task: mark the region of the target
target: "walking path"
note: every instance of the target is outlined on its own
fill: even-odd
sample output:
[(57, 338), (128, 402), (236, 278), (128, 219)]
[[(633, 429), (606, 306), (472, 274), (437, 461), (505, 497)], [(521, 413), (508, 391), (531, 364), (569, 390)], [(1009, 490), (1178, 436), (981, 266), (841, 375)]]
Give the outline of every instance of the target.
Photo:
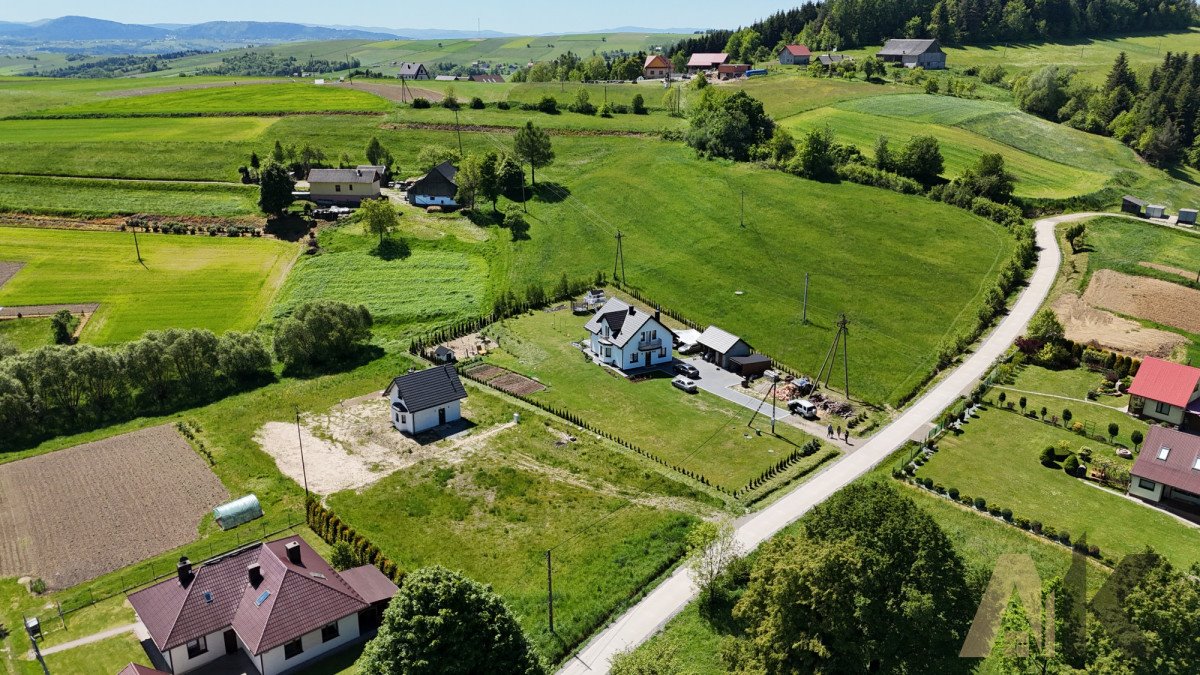
[[(961, 395), (966, 394), (1022, 332), (1049, 293), (1057, 276), (1061, 261), (1055, 230), (1056, 224), (1103, 214), (1079, 213), (1046, 218), (1035, 222), (1039, 259), (1027, 285), (1007, 315), (974, 353), (892, 422), (854, 452), (846, 455), (769, 506), (750, 516), (736, 527), (736, 536), (744, 551), (750, 551), (848, 484), (871, 470)], [(614, 655), (641, 643), (656, 633), (698, 595), (686, 567), (681, 566), (641, 600), (594, 637), (559, 671), (559, 675), (607, 674)]]
[[(128, 632), (133, 632), (139, 623), (133, 623), (127, 625), (119, 626), (102, 631), (61, 644), (41, 649), (42, 656), (46, 656), (96, 642)], [(31, 659), (36, 658), (31, 650), (27, 655), (26, 659)]]

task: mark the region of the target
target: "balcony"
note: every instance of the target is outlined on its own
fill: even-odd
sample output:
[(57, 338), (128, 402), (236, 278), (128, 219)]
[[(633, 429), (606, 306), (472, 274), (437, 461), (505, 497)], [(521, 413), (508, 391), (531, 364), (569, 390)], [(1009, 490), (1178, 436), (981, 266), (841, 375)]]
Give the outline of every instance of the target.
[(662, 338), (655, 338), (653, 339), (643, 340), (638, 342), (637, 349), (642, 352), (655, 351), (662, 348)]

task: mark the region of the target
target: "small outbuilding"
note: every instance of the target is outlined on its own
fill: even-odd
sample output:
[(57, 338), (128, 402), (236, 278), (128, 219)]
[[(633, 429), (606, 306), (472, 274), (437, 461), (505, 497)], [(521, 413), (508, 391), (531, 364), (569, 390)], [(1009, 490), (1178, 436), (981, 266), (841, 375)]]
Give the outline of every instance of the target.
[(704, 359), (727, 370), (735, 370), (731, 358), (749, 356), (752, 352), (750, 346), (742, 339), (715, 326), (710, 325), (700, 336), (699, 343), (703, 351)]
[(1159, 219), (1167, 217), (1166, 212), (1166, 207), (1162, 205), (1148, 205), (1146, 208), (1146, 217), (1151, 218), (1157, 218)]
[(729, 359), (732, 365), (731, 370), (745, 377), (758, 376), (764, 373), (771, 367), (772, 363), (770, 358), (760, 354), (753, 354), (746, 356), (736, 356)]
[(412, 435), (461, 419), (461, 401), (468, 396), (453, 365), (441, 365), (414, 372), (395, 378), (385, 390), (383, 395), (391, 400), (391, 420), (394, 427), (400, 431)]
[(454, 351), (444, 345), (439, 345), (434, 351), (433, 356), (433, 360), (438, 363), (452, 363), (456, 361), (456, 356)]
[(1189, 224), (1194, 225), (1197, 221), (1197, 210), (1193, 209), (1181, 208), (1178, 213), (1177, 224)]
[(829, 68), (838, 64), (845, 60), (845, 56), (841, 54), (823, 54), (818, 57), (818, 62), (824, 67)]
[(253, 493), (213, 508), (214, 519), (223, 530), (228, 530), (261, 517), (264, 515), (258, 498)]
[(1122, 199), (1121, 208), (1122, 212), (1129, 213), (1140, 217), (1143, 216), (1143, 210), (1146, 206), (1146, 202), (1140, 199), (1130, 195), (1125, 195)]
[(726, 80), (744, 77), (750, 69), (749, 64), (722, 64), (717, 67), (717, 77), (721, 80)]
[(792, 45), (786, 45), (779, 53), (779, 61), (781, 65), (807, 65), (810, 61), (811, 53), (807, 45), (797, 44)]
[(890, 39), (885, 42), (884, 47), (876, 54), (879, 59), (887, 63), (898, 63), (908, 68), (922, 67), (927, 70), (946, 69), (946, 55), (937, 39)]
[(447, 161), (437, 166), (424, 176), (414, 182), (407, 188), (406, 199), (412, 205), (425, 207), (429, 206), (452, 207), (460, 206), (456, 201), (458, 187), (456, 182), (457, 170), (451, 162)]

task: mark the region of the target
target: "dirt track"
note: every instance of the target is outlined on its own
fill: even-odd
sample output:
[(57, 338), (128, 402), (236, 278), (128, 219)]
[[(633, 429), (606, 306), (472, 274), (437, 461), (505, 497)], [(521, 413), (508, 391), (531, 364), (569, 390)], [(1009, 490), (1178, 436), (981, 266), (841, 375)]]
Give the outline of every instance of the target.
[(24, 263), (20, 262), (8, 262), (0, 261), (0, 288), (23, 268)]
[(369, 92), (393, 102), (410, 102), (417, 96), (433, 102), (441, 101), (444, 95), (439, 92), (412, 86), (403, 87), (397, 84), (385, 84), (361, 80), (356, 83), (334, 83), (332, 86)]
[(1099, 270), (1093, 275), (1082, 300), (1091, 306), (1107, 309), (1125, 315), (1153, 321), (1160, 324), (1182, 329), (1192, 333), (1200, 333), (1200, 291), (1162, 280), (1126, 274), (1110, 270)]
[(5, 319), (21, 317), (27, 318), (52, 316), (60, 310), (67, 309), (73, 314), (83, 314), (89, 316), (99, 308), (99, 303), (86, 303), (80, 304), (35, 305), (19, 306), (0, 306), (0, 318)]
[(65, 588), (156, 555), (197, 539), (199, 521), (212, 507), (228, 499), (228, 492), (208, 466), (171, 425), (162, 425), (0, 466), (0, 576), (31, 576), (43, 578), (51, 588)]

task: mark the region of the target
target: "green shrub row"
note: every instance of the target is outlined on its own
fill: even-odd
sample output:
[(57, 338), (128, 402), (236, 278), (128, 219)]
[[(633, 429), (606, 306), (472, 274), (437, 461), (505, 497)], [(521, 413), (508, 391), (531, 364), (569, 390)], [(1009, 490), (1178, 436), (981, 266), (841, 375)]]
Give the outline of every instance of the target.
[(339, 517), (314, 497), (309, 496), (306, 503), (306, 516), (309, 527), (331, 546), (343, 541), (350, 546), (358, 560), (365, 564), (375, 565), (381, 572), (398, 585), (402, 582), (405, 573), (398, 565), (385, 556), (377, 546), (350, 526), (341, 521)]
[(744, 486), (734, 491), (732, 496), (739, 498), (767, 483), (800, 460), (815, 454), (821, 449), (821, 442), (814, 438), (808, 441), (772, 466), (763, 471), (759, 476), (749, 482)]

